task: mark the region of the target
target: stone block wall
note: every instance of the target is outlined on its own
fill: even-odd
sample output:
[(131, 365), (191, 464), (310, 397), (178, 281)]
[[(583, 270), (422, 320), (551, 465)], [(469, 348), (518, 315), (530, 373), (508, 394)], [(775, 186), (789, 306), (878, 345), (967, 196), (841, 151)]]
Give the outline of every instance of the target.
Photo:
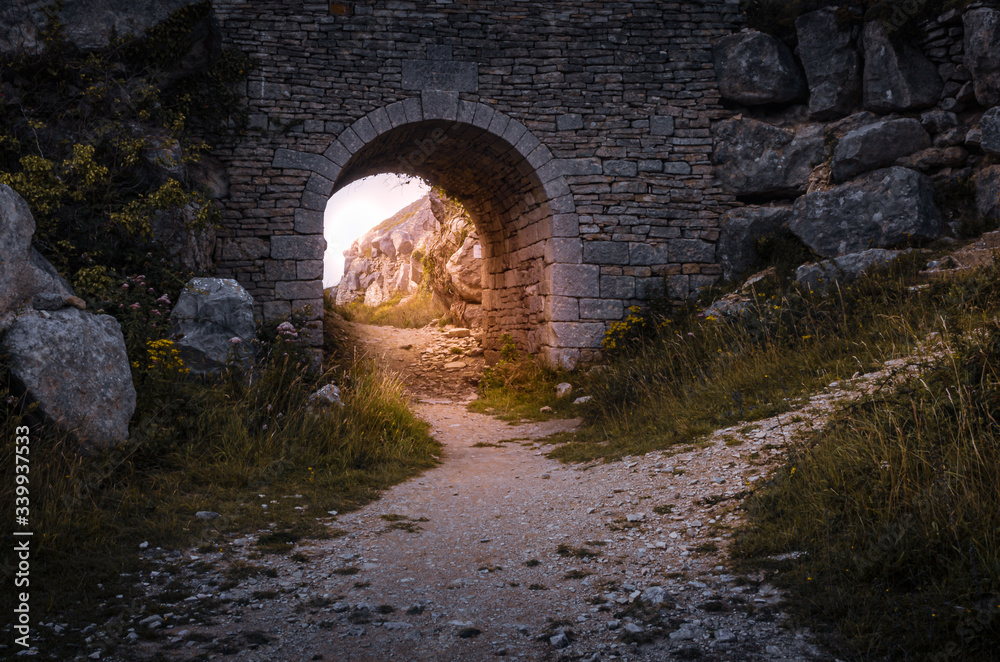
[(665, 293), (681, 301), (722, 273), (714, 255), (721, 213), (734, 204), (734, 196), (715, 185), (712, 162), (712, 123), (723, 116), (712, 60), (712, 42), (742, 24), (737, 3), (726, 0), (687, 2), (549, 2), (482, 0), (472, 2), (213, 0), (226, 43), (249, 53), (257, 64), (245, 84), (250, 126), (218, 155), (228, 164), (232, 182), (217, 259), (221, 273), (234, 276), (250, 290), (268, 319), (311, 305), (311, 335), (318, 344), (321, 334), (322, 213), (330, 193), (358, 178), (380, 172), (406, 172), (423, 176), (462, 201), (475, 219), (483, 245), (487, 350), (497, 350), (500, 334), (509, 333), (523, 346), (567, 367), (592, 357), (607, 326), (631, 305)]

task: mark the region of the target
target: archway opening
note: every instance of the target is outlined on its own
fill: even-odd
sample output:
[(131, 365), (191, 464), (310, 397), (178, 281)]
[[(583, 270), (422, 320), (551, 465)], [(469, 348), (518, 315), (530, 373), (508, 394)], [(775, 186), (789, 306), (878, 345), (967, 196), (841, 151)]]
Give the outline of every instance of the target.
[(505, 334), (526, 352), (535, 353), (551, 342), (544, 335), (545, 257), (552, 231), (549, 197), (536, 170), (511, 142), (484, 127), (448, 120), (425, 120), (404, 123), (379, 134), (356, 150), (341, 170), (333, 188), (338, 191), (365, 177), (386, 172), (396, 172), (422, 178), (459, 201), (471, 217), (481, 243), (484, 347), (490, 360), (496, 359)]

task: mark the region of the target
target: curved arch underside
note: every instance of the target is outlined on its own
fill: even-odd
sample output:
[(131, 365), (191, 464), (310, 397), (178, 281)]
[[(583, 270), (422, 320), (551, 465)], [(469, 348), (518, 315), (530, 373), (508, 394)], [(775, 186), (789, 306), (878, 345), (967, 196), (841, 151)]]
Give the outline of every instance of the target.
[[(422, 99), (409, 99), (369, 113), (336, 138), (322, 157), (280, 149), (275, 158), (275, 166), (305, 167), (313, 172), (306, 189), (326, 199), (335, 191), (360, 178), (389, 171), (420, 176), (462, 202), (475, 223), (483, 248), (484, 343), (488, 358), (496, 358), (503, 334), (509, 334), (522, 349), (542, 355), (551, 363), (572, 368), (583, 351), (596, 347), (605, 330), (602, 323), (559, 322), (558, 307), (566, 297), (583, 296), (596, 288), (599, 271), (581, 263), (582, 250), (573, 200), (551, 153), (520, 123), (482, 104), (459, 101), (456, 95), (424, 93)], [(316, 208), (315, 199), (310, 205), (304, 194), (304, 207)]]

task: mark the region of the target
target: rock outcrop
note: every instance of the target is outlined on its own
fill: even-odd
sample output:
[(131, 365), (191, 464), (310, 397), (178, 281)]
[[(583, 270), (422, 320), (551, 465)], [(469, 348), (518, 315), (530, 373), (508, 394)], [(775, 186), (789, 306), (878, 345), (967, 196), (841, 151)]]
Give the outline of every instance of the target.
[(336, 304), (343, 305), (360, 300), (366, 305), (374, 307), (390, 301), (404, 301), (421, 290), (428, 291), (444, 306), (449, 308), (456, 319), (466, 325), (476, 325), (481, 317), (482, 286), (481, 245), (471, 220), (460, 206), (432, 192), (396, 213), (355, 241), (345, 254), (345, 271), (336, 292)]
[(210, 278), (193, 278), (185, 285), (171, 314), (171, 338), (180, 350), (182, 359), (191, 372), (196, 375), (217, 374), (228, 362), (247, 367), (251, 359), (251, 346), (256, 334), (253, 312), (253, 298), (234, 279)]

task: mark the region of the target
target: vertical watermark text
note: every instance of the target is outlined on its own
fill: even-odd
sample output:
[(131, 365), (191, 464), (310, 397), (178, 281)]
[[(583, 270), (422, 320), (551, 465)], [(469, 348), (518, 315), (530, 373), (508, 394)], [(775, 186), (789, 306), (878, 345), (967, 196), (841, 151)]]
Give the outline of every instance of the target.
[(14, 574), (15, 600), (14, 616), (15, 644), (24, 648), (30, 648), (30, 613), (29, 609), (30, 563), (30, 544), (32, 533), (30, 526), (30, 431), (28, 426), (18, 426), (15, 430), (15, 493), (14, 532), (15, 542), (13, 548), (16, 570)]

